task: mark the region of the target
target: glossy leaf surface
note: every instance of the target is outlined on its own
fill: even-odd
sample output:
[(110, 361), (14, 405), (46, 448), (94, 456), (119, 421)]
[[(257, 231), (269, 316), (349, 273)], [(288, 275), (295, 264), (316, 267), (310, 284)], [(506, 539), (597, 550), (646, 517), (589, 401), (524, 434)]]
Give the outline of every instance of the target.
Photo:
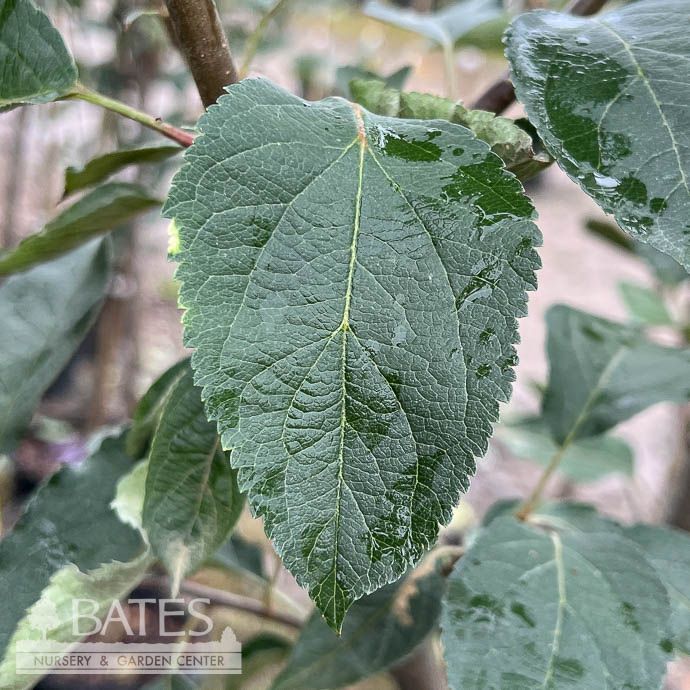
[(77, 79), (76, 66), (61, 37), (46, 15), (29, 0), (0, 0), (0, 107), (22, 103), (43, 103), (53, 101), (71, 90)]
[(525, 291), (534, 287), (538, 233), (532, 222), (533, 210), (514, 177), (505, 173), (498, 158), (466, 129), (444, 122), (407, 121), (376, 116), (337, 98), (309, 104), (262, 80), (248, 80), (234, 86), (199, 122), (200, 134), (175, 179), (166, 211), (179, 227), (181, 296), (187, 344), (197, 350), (192, 361), (210, 419), (217, 420), (224, 448), (231, 449), (240, 484), (287, 565), (313, 597), (331, 625), (338, 629), (351, 602), (400, 577), (436, 538), (438, 523), (447, 521), (474, 468), (474, 457), (484, 454), (499, 400), (508, 398), (515, 359), (516, 317), (525, 313)]
[(634, 237), (648, 243), (679, 261), (687, 269), (690, 265), (690, 95), (688, 23), (687, 0), (643, 0), (593, 18), (577, 18), (563, 13), (536, 11), (517, 16), (507, 34), (507, 52), (518, 97), (552, 154), (566, 172)]
[(154, 552), (162, 561), (171, 576), (173, 593), (177, 591), (182, 578), (195, 569), (225, 540), (240, 514), (244, 501), (237, 486), (235, 472), (231, 469), (228, 454), (221, 450), (215, 424), (207, 422), (198, 388), (193, 385), (191, 368), (186, 367), (172, 386), (164, 402), (150, 449), (143, 515), (143, 524)]
[(58, 216), (48, 223), (42, 231), (26, 238), (16, 247), (0, 254), (0, 276), (26, 270), (32, 266), (50, 260), (84, 244), (96, 236), (104, 234), (140, 214), (160, 205), (160, 201), (152, 197), (139, 186), (123, 183), (108, 183), (94, 190), (61, 212)]
[(667, 628), (670, 609), (665, 589), (653, 568), (636, 545), (603, 526), (600, 531), (583, 533), (565, 528), (561, 530), (530, 526), (508, 516), (498, 517), (483, 528), (450, 577), (449, 588), (442, 619), (443, 638), (450, 685), (456, 690), (548, 689), (615, 690), (626, 688), (660, 688), (667, 658)]
[(567, 307), (559, 305), (551, 308), (547, 314), (548, 339), (547, 350), (550, 367), (549, 383), (543, 400), (543, 416), (558, 444), (600, 434), (648, 407), (661, 401), (682, 402), (690, 400), (690, 350), (664, 347), (648, 340), (638, 329), (625, 326)]
[(13, 448), (28, 424), (43, 394), (71, 357), (90, 327), (104, 297), (109, 282), (111, 262), (109, 248), (100, 240), (95, 240), (79, 249), (6, 280), (0, 287), (0, 352), (0, 452), (7, 452)]

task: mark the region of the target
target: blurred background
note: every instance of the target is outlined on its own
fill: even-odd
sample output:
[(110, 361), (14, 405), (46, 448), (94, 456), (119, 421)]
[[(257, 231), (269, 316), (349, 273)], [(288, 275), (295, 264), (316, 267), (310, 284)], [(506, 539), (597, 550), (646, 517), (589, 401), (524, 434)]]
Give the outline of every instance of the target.
[[(561, 6), (548, 0), (466, 0), (466, 20), (449, 50), (430, 37), (429, 31), (400, 28), (401, 21), (383, 21), (379, 3), (283, 0), (276, 9), (273, 0), (221, 0), (219, 7), (236, 61), (241, 65), (246, 51), (256, 51), (249, 75), (263, 75), (307, 99), (349, 95), (349, 79), (367, 73), (390, 78), (396, 86), (461, 99), (468, 107), (506, 70), (500, 37), (513, 13), (537, 7)], [(4, 530), (10, 527), (28, 493), (61, 464), (77, 462), (85, 456), (85, 440), (94, 429), (126, 421), (139, 397), (162, 371), (184, 356), (173, 264), (167, 260), (167, 224), (156, 210), (114, 233), (118, 267), (104, 311), (72, 361), (49, 391), (27, 437), (11, 459), (0, 460)], [(596, 205), (554, 165), (526, 183), (537, 208), (544, 241), (538, 291), (530, 296), (529, 316), (520, 322), (519, 362), (513, 399), (502, 415), (506, 420), (538, 411), (540, 386), (547, 377), (544, 315), (550, 304), (563, 303), (623, 322), (635, 317), (621, 292), (621, 282), (661, 294), (674, 321), (682, 321), (688, 305), (685, 284), (666, 286), (646, 261), (591, 232), (608, 222)], [(187, 68), (170, 41), (161, 8), (131, 0), (43, 0), (39, 4), (50, 14), (77, 59), (82, 82), (176, 125), (192, 125), (203, 110)], [(134, 124), (81, 102), (63, 102), (37, 107), (18, 108), (0, 117), (0, 246), (11, 246), (38, 229), (57, 212), (63, 193), (65, 167), (83, 164), (99, 153), (154, 141), (154, 136)], [(627, 521), (663, 522), (667, 515), (672, 478), (686, 458), (686, 416), (676, 405), (658, 405), (617, 427), (615, 434), (629, 443), (635, 456), (631, 469), (619, 473), (595, 472), (583, 481), (563, 475), (552, 487), (554, 494), (595, 503), (602, 511)], [(535, 440), (499, 432), (449, 530), (462, 530), (475, 523), (496, 499), (527, 494), (542, 468), (524, 457), (535, 451)], [(163, 199), (179, 158), (168, 163), (121, 172), (120, 178), (140, 183)], [(454, 3), (428, 0), (387, 3), (386, 8), (410, 8), (429, 17)], [(651, 323), (650, 332), (660, 343), (681, 344), (685, 335), (671, 324)], [(668, 678), (668, 690), (690, 690), (690, 666), (676, 665)], [(247, 517), (244, 535), (272, 558), (258, 527)], [(272, 13), (257, 44), (247, 41), (269, 9)], [(275, 572), (279, 588), (295, 588), (286, 572)], [(39, 687), (92, 687), (83, 682), (70, 685), (47, 679)], [(379, 678), (367, 687), (396, 688), (394, 680)], [(521, 116), (520, 107), (514, 104), (506, 115)]]

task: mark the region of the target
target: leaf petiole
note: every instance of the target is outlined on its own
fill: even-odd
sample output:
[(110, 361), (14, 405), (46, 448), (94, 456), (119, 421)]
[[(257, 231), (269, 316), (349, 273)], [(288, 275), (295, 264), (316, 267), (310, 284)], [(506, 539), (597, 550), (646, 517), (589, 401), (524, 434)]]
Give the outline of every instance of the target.
[(77, 83), (73, 89), (59, 100), (82, 100), (99, 106), (105, 109), (123, 116), (159, 133), (184, 147), (190, 147), (194, 141), (194, 135), (150, 115), (136, 109), (120, 101), (108, 97), (81, 84)]

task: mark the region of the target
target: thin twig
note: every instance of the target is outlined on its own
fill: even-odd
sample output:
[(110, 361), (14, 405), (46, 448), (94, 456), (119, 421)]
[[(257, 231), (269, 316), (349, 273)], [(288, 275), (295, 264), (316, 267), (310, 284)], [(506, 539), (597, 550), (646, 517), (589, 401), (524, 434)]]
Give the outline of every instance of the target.
[(239, 79), (217, 9), (213, 0), (165, 0), (166, 6), (175, 43), (183, 55), (191, 71), (204, 107), (212, 105), (224, 92), (226, 86), (234, 83)]
[(546, 468), (528, 497), (519, 506), (515, 514), (517, 518), (523, 521), (527, 519), (539, 503), (542, 494), (552, 476), (557, 469), (567, 449), (568, 445), (564, 443), (552, 456)]
[[(473, 108), (492, 112), (498, 115), (506, 110), (515, 100), (515, 90), (507, 72), (475, 101)], [(574, 0), (565, 11), (576, 16), (588, 16), (597, 13), (606, 4), (607, 0)]]
[(248, 38), (246, 42), (242, 63), (239, 72), (239, 78), (242, 79), (246, 77), (259, 46), (261, 40), (272, 20), (281, 9), (290, 0), (276, 0), (271, 7), (261, 18), (255, 29)]
[[(222, 606), (238, 610), (300, 630), (304, 626), (304, 621), (297, 617), (286, 613), (282, 613), (273, 609), (266, 609), (261, 603), (249, 598), (205, 585), (187, 579), (180, 585), (180, 593), (202, 598), (208, 599), (212, 605)], [(145, 580), (141, 585), (148, 586), (154, 589), (167, 590), (170, 585), (168, 578), (162, 577), (152, 577)]]

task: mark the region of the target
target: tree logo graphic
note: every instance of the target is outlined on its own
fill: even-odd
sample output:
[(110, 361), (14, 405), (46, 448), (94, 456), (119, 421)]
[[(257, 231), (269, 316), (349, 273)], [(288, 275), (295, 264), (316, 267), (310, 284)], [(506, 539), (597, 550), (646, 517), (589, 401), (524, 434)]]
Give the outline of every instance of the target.
[(42, 636), (42, 640), (47, 640), (48, 633), (58, 627), (61, 622), (55, 606), (52, 601), (40, 599), (31, 609), (28, 616), (28, 624), (32, 629), (40, 631)]

